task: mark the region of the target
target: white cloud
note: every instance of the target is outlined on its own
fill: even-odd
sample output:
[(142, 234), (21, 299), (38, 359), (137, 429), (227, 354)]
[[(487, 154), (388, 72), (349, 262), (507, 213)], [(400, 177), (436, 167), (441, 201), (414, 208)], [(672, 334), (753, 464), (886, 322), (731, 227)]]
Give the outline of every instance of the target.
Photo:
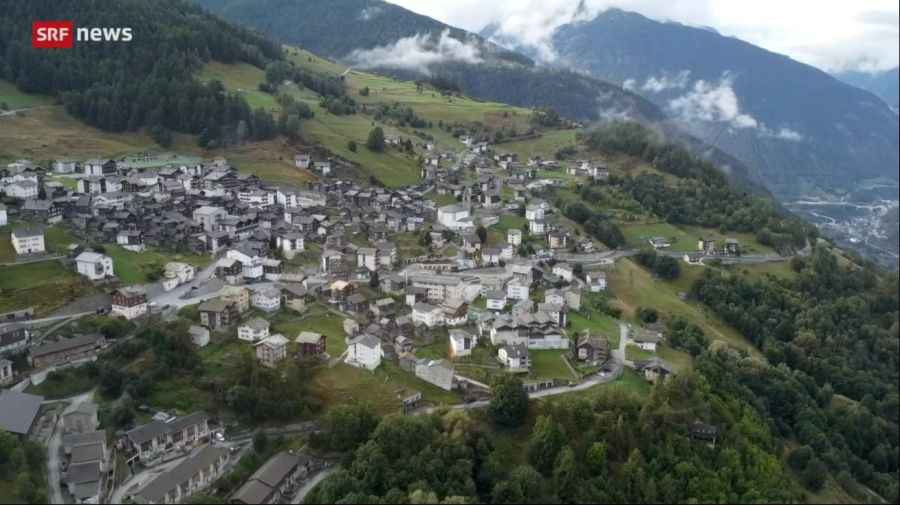
[(898, 24), (900, 8), (895, 0), (758, 0), (754, 2), (738, 2), (731, 0), (598, 0), (495, 0), (491, 2), (479, 0), (389, 0), (394, 3), (453, 25), (477, 32), (492, 22), (500, 24), (499, 35), (511, 38), (536, 49), (541, 57), (551, 60), (554, 56), (548, 44), (555, 28), (572, 20), (590, 19), (606, 8), (615, 7), (643, 14), (654, 19), (676, 21), (695, 26), (711, 26), (724, 35), (737, 37), (770, 50), (829, 71), (857, 69), (862, 70), (888, 69), (897, 66), (900, 59), (900, 31)]
[(359, 16), (361, 20), (367, 21), (377, 16), (383, 12), (383, 9), (379, 6), (373, 6), (367, 7), (361, 11), (360, 16)]
[(751, 116), (741, 112), (739, 101), (732, 87), (733, 77), (724, 74), (718, 83), (712, 83), (702, 80), (695, 81), (691, 90), (687, 93), (670, 101), (669, 106), (678, 116), (680, 120), (687, 122), (701, 121), (720, 122), (725, 122), (738, 129), (749, 128), (756, 128), (758, 124), (757, 120)]
[(632, 91), (636, 90), (637, 86), (636, 84), (637, 84), (635, 79), (627, 79), (622, 83), (622, 87), (626, 90)]
[(480, 63), (482, 60), (480, 50), (476, 44), (466, 41), (461, 41), (449, 36), (449, 30), (445, 30), (436, 40), (431, 34), (424, 35), (420, 34), (400, 39), (388, 46), (381, 46), (366, 50), (355, 50), (345, 58), (353, 65), (364, 68), (386, 67), (426, 72), (431, 65), (452, 62)]
[(659, 77), (652, 76), (641, 86), (641, 91), (657, 93), (672, 89), (682, 89), (686, 87), (689, 81), (690, 71), (684, 70), (672, 76), (665, 74)]
[(786, 127), (775, 130), (771, 130), (763, 125), (760, 131), (761, 135), (775, 138), (785, 140), (797, 142), (804, 140), (803, 135), (796, 131)]

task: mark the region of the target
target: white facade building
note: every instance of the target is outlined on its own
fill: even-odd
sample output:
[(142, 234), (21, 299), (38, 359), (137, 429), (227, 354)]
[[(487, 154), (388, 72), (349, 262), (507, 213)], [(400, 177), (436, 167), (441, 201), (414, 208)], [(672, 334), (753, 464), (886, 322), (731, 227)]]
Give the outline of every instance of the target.
[(382, 356), (381, 341), (375, 337), (366, 334), (353, 339), (348, 346), (345, 362), (349, 365), (370, 370), (373, 370), (380, 366)]
[(473, 227), (474, 224), (470, 216), (469, 210), (460, 204), (452, 204), (438, 208), (437, 213), (437, 219), (439, 223), (450, 229), (459, 230)]
[(84, 252), (75, 258), (77, 270), (79, 274), (84, 276), (91, 280), (98, 280), (113, 276), (113, 261), (110, 257), (94, 252)]
[(14, 249), (18, 255), (42, 253), (46, 252), (44, 238), (43, 229), (39, 227), (15, 228), (11, 234), (11, 241)]
[(268, 312), (273, 312), (279, 310), (281, 307), (281, 294), (279, 290), (274, 288), (269, 288), (256, 291), (251, 295), (251, 306), (255, 307)]
[(257, 342), (265, 339), (270, 336), (270, 326), (267, 320), (260, 318), (252, 318), (238, 327), (238, 339), (250, 342)]
[(436, 326), (440, 326), (444, 324), (444, 314), (441, 308), (425, 303), (418, 303), (414, 305), (411, 316), (413, 321), (421, 322), (430, 328)]

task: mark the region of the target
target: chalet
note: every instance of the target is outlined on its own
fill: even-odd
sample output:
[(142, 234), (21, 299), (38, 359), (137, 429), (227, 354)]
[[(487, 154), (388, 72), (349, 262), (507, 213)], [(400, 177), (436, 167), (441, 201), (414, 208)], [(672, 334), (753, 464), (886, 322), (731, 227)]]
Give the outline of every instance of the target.
[(646, 326), (644, 327), (632, 330), (629, 336), (636, 346), (637, 346), (644, 350), (655, 352), (657, 345), (662, 338), (662, 333), (658, 328)]
[(282, 304), (286, 307), (298, 312), (302, 312), (305, 311), (307, 302), (312, 298), (308, 290), (300, 284), (292, 283), (281, 287)]
[(314, 171), (318, 172), (320, 175), (325, 176), (329, 175), (332, 171), (332, 166), (330, 161), (318, 161), (314, 163)]
[(257, 342), (265, 339), (269, 337), (269, 333), (270, 327), (269, 322), (261, 318), (253, 318), (238, 326), (238, 332), (237, 334), (239, 339), (250, 342)]
[(312, 161), (312, 157), (308, 154), (302, 154), (298, 155), (295, 155), (294, 159), (296, 168), (309, 168)]
[(481, 261), (483, 265), (490, 266), (494, 266), (499, 265), (504, 258), (503, 249), (499, 247), (486, 247), (481, 250)]
[(237, 307), (237, 303), (228, 301), (220, 297), (200, 304), (199, 309), (201, 325), (213, 330), (230, 326), (236, 321), (239, 313)]
[(605, 271), (591, 271), (585, 273), (585, 281), (587, 282), (589, 291), (594, 293), (604, 291), (607, 287), (607, 276)]
[(350, 341), (347, 351), (347, 356), (344, 361), (349, 365), (370, 370), (373, 370), (380, 366), (382, 354), (381, 345), (381, 341), (373, 336), (364, 334)]
[(548, 235), (548, 241), (550, 249), (564, 249), (568, 247), (568, 233), (565, 231), (560, 229), (556, 229), (551, 231)]
[(401, 335), (394, 338), (394, 346), (397, 352), (402, 353), (413, 352), (414, 344), (412, 340), (405, 336)]
[(444, 314), (442, 309), (427, 303), (416, 303), (413, 307), (411, 317), (414, 322), (416, 321), (424, 324), (429, 328), (443, 325), (444, 321)]
[(41, 368), (86, 358), (93, 355), (96, 350), (105, 345), (105, 338), (99, 334), (90, 334), (47, 343), (29, 348), (28, 355), (29, 363), (36, 368)]
[(508, 243), (514, 246), (519, 246), (522, 242), (522, 230), (514, 228), (509, 228), (507, 231), (507, 243)]
[(282, 297), (281, 291), (273, 287), (264, 289), (253, 292), (251, 299), (251, 306), (255, 307), (267, 312), (273, 312), (281, 309)]
[(668, 240), (661, 236), (652, 236), (647, 242), (655, 249), (662, 249), (671, 247), (671, 243)]
[(296, 350), (296, 356), (301, 358), (320, 355), (326, 353), (326, 340), (324, 335), (309, 331), (303, 331), (295, 338)]
[(139, 230), (119, 230), (115, 241), (125, 249), (135, 252), (142, 252), (145, 250), (144, 235), (143, 231)]
[(669, 364), (661, 358), (656, 357), (649, 360), (637, 360), (633, 361), (635, 369), (644, 379), (653, 384), (664, 379), (674, 371)]
[(70, 174), (74, 173), (78, 171), (78, 163), (76, 159), (70, 158), (58, 158), (51, 163), (51, 168), (55, 173), (60, 174)]
[(691, 439), (697, 441), (704, 443), (711, 447), (715, 447), (717, 432), (717, 427), (700, 421), (695, 421), (691, 426), (690, 431)]
[(90, 280), (98, 280), (107, 278), (113, 276), (113, 260), (109, 257), (98, 253), (86, 251), (77, 256), (75, 260), (77, 272)]
[(43, 228), (39, 226), (33, 226), (31, 227), (21, 227), (13, 229), (11, 233), (11, 243), (17, 255), (36, 254), (46, 252), (45, 245)]
[(170, 262), (165, 265), (163, 275), (163, 288), (168, 291), (193, 280), (196, 274), (196, 268), (189, 264), (178, 262)]
[(501, 290), (490, 290), (485, 293), (486, 307), (489, 310), (500, 311), (505, 307), (507, 299), (507, 293)]
[(707, 235), (698, 239), (698, 246), (697, 250), (704, 253), (709, 254), (714, 253), (716, 245), (716, 238), (712, 235)]
[(481, 239), (477, 234), (473, 233), (462, 233), (461, 236), (462, 245), (463, 249), (468, 253), (472, 254), (476, 252), (481, 250), (482, 243)]
[(102, 176), (116, 174), (117, 172), (117, 165), (113, 160), (107, 159), (92, 158), (85, 161), (83, 165), (83, 174), (88, 177), (97, 176)]
[(740, 255), (739, 242), (737, 239), (731, 238), (725, 238), (725, 253), (729, 255)]
[(477, 338), (467, 331), (460, 329), (453, 329), (449, 331), (450, 352), (453, 357), (460, 357), (470, 355), (477, 344)]
[(277, 362), (287, 357), (289, 340), (281, 334), (273, 334), (254, 345), (255, 353), (258, 360), (265, 366), (274, 367)]
[(705, 253), (697, 252), (688, 252), (690, 253), (685, 253), (683, 257), (684, 261), (690, 265), (703, 265), (706, 257)]
[(0, 324), (0, 354), (8, 352), (15, 352), (26, 347), (29, 343), (29, 334), (25, 326), (16, 322)]
[(558, 263), (552, 267), (552, 274), (566, 281), (571, 282), (574, 277), (574, 270), (572, 266), (566, 263)]
[(146, 292), (142, 289), (135, 287), (127, 287), (116, 290), (112, 295), (112, 302), (111, 309), (112, 313), (119, 315), (129, 320), (142, 316), (148, 312), (148, 298)]
[(577, 339), (573, 341), (570, 351), (570, 356), (578, 361), (594, 365), (598, 365), (606, 361), (609, 355), (608, 342), (604, 337), (585, 328), (579, 335)]
[(501, 365), (507, 368), (508, 371), (513, 373), (526, 372), (530, 369), (530, 355), (527, 347), (520, 344), (514, 345), (504, 345), (498, 351), (497, 358)]
[(7, 196), (24, 200), (37, 198), (39, 194), (39, 187), (38, 183), (28, 180), (22, 180), (24, 181), (19, 181), (7, 183), (3, 188), (3, 190)]
[(296, 254), (305, 251), (305, 238), (303, 234), (296, 232), (286, 232), (288, 233), (283, 233), (277, 237), (277, 247), (282, 251), (282, 255), (287, 259), (292, 259)]
[(60, 222), (63, 217), (61, 207), (52, 200), (28, 199), (24, 203), (20, 209), (20, 215), (25, 219), (36, 221), (40, 221), (49, 224), (54, 224)]
[(360, 293), (354, 293), (346, 298), (345, 302), (347, 311), (353, 314), (360, 315), (364, 315), (368, 309), (368, 303), (366, 297)]

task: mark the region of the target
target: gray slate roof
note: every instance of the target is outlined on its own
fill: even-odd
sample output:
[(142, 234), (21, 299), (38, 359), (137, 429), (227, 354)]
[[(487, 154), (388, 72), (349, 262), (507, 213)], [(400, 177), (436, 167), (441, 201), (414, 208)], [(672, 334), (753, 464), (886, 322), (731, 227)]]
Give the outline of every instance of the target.
[(38, 414), (41, 404), (44, 399), (42, 396), (33, 395), (9, 390), (0, 390), (0, 429), (16, 434), (27, 434)]

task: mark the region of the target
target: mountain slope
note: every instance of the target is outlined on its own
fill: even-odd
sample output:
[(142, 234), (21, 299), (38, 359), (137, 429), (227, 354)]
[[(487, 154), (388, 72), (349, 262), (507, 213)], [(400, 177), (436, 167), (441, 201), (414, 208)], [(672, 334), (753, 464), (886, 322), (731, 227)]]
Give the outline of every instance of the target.
[(896, 185), (898, 117), (876, 97), (845, 84), (816, 69), (733, 38), (724, 37), (710, 30), (654, 21), (640, 15), (613, 9), (605, 12), (589, 22), (565, 25), (556, 30), (552, 45), (558, 57), (554, 64), (618, 83), (653, 100), (699, 138), (739, 158), (758, 171), (771, 190), (785, 197), (819, 192), (844, 194), (866, 179), (886, 178)]
[(900, 106), (900, 72), (900, 68), (896, 67), (886, 71), (873, 73), (863, 72), (846, 72), (834, 74), (837, 79), (859, 88), (869, 91), (882, 99), (896, 111)]
[(551, 106), (570, 117), (595, 120), (610, 115), (628, 114), (633, 118), (648, 121), (661, 121), (665, 116), (656, 106), (642, 97), (605, 82), (551, 69), (533, 71), (533, 63), (530, 58), (485, 41), (481, 36), (453, 27), (380, 0), (196, 0), (200, 4), (227, 18), (256, 27), (288, 43), (298, 45), (315, 53), (333, 58), (355, 67), (370, 68), (407, 79), (433, 74), (449, 73), (464, 92), (470, 95), (526, 107)]
[(299, 45), (321, 55), (336, 57), (346, 55), (355, 50), (364, 50), (391, 44), (401, 39), (423, 35), (438, 37), (445, 31), (454, 39), (474, 44), (490, 61), (532, 65), (531, 59), (486, 41), (479, 36), (380, 0), (303, 0), (194, 0), (199, 4), (227, 18), (255, 27), (286, 42)]

